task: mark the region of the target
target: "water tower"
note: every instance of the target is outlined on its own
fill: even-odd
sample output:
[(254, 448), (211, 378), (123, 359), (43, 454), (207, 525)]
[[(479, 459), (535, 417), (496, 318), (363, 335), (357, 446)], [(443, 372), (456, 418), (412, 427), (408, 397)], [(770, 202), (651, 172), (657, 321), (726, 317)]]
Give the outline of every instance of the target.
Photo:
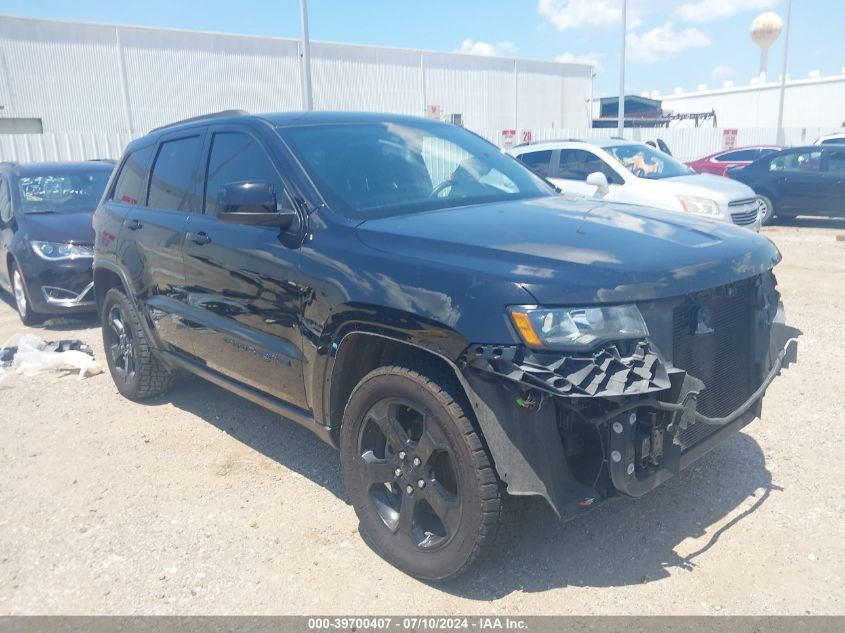
[(767, 12), (760, 15), (754, 19), (751, 25), (750, 33), (752, 41), (761, 49), (760, 66), (760, 76), (765, 78), (767, 70), (767, 58), (768, 50), (773, 43), (777, 40), (781, 32), (783, 25), (782, 19), (775, 12)]

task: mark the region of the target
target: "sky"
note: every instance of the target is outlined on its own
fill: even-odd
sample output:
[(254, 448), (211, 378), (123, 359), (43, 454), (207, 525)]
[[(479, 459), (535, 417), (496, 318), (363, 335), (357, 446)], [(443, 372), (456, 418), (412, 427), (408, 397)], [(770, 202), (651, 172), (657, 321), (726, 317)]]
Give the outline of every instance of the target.
[[(547, 60), (586, 61), (595, 64), (595, 96), (618, 94), (622, 0), (308, 0), (310, 39)], [(657, 90), (665, 94), (679, 87), (689, 92), (701, 84), (720, 88), (725, 81), (746, 85), (759, 69), (759, 51), (749, 38), (750, 22), (762, 12), (772, 11), (786, 18), (787, 0), (628, 0), (626, 82), (626, 94)], [(1, 11), (6, 15), (100, 23), (136, 25), (268, 36), (300, 37), (300, 0), (144, 0), (140, 2), (116, 2), (112, 0), (4, 0)], [(788, 75), (798, 79), (817, 69), (823, 75), (838, 74), (845, 66), (845, 43), (842, 38), (845, 21), (845, 0), (793, 0)], [(769, 49), (769, 79), (776, 79), (781, 73), (784, 35)]]

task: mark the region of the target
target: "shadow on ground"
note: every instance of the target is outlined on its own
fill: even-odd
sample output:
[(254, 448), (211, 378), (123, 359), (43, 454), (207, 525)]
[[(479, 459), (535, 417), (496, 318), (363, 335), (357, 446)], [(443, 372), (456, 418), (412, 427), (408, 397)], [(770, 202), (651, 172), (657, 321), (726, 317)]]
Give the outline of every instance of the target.
[(845, 231), (845, 218), (814, 217), (812, 216), (799, 216), (794, 218), (790, 217), (774, 218), (769, 225), (776, 227), (815, 228), (820, 229), (837, 229)]
[[(697, 557), (742, 526), (742, 519), (760, 507), (777, 487), (773, 485), (760, 447), (750, 436), (740, 433), (650, 494), (638, 500), (623, 499), (603, 505), (590, 514), (562, 525), (542, 501), (533, 502), (521, 534), (503, 557), (486, 561), (462, 578), (435, 587), (452, 594), (479, 601), (499, 598), (515, 591), (538, 592), (564, 586), (600, 587), (634, 585), (665, 578), (673, 567), (695, 573)], [(343, 502), (348, 503), (337, 453), (302, 427), (193, 376), (183, 380), (167, 399), (162, 399), (209, 422), (245, 444), (329, 490)], [(685, 557), (676, 553), (682, 543)], [(709, 527), (724, 522), (719, 529)]]
[[(59, 332), (62, 331), (86, 329), (94, 327), (99, 324), (99, 318), (96, 312), (86, 312), (77, 314), (54, 316), (46, 316), (44, 321), (33, 326), (29, 326), (36, 330), (55, 331)], [(17, 308), (13, 296), (0, 288), (0, 302), (5, 303), (13, 312), (16, 317), (18, 314)], [(20, 329), (27, 327), (20, 323)]]

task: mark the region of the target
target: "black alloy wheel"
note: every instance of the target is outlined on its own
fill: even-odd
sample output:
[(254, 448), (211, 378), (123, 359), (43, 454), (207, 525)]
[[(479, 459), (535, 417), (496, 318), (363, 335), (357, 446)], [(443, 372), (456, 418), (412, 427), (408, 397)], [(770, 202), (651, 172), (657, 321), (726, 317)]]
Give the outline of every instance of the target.
[(115, 380), (122, 380), (125, 384), (135, 379), (136, 361), (134, 338), (125, 323), (126, 319), (121, 304), (114, 303), (111, 307), (104, 323), (105, 344), (111, 357), (111, 364), (114, 368)]
[(458, 490), (454, 455), (438, 428), (431, 422), (428, 414), (415, 403), (399, 398), (392, 397), (379, 400), (367, 412), (358, 437), (358, 449), (371, 503), (387, 529), (411, 548), (430, 550), (442, 547), (454, 537), (459, 527), (462, 507)]
[(464, 573), (478, 559), (500, 551), (510, 542), (522, 519), (527, 499), (508, 496), (492, 465), (492, 461), (472, 420), (472, 411), (456, 378), (435, 368), (414, 369), (398, 366), (387, 366), (372, 370), (354, 388), (346, 406), (340, 433), (341, 461), (347, 488), (366, 540), (384, 559), (409, 574), (425, 580), (446, 580)]
[(174, 372), (163, 364), (152, 352), (150, 344), (142, 327), (136, 310), (125, 294), (119, 288), (111, 288), (104, 296), (101, 315), (103, 343), (106, 351), (106, 358), (112, 378), (119, 392), (124, 396), (133, 400), (141, 400), (162, 394), (169, 390), (174, 380)]

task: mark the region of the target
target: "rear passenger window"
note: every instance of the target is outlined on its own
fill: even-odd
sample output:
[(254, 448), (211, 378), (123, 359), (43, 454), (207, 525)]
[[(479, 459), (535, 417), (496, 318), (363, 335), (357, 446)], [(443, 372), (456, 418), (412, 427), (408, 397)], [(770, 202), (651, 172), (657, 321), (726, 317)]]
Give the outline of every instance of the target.
[(550, 173), (550, 166), (552, 155), (552, 150), (547, 150), (543, 151), (531, 152), (521, 154), (517, 157), (521, 162), (538, 174), (543, 177), (549, 177)]
[(845, 150), (838, 151), (833, 151), (829, 152), (828, 165), (828, 171), (838, 173), (845, 173)]
[(147, 177), (149, 164), (153, 148), (151, 146), (134, 151), (128, 156), (121, 169), (110, 199), (124, 204), (137, 205), (143, 196), (144, 187)]
[(207, 169), (205, 192), (205, 213), (213, 215), (218, 214), (217, 195), (223, 184), (251, 181), (269, 182), (274, 187), (277, 205), (287, 208), (290, 206), (286, 198), (283, 185), (271, 161), (263, 149), (251, 136), (241, 133), (222, 132), (214, 134)]
[(182, 211), (193, 211), (197, 208), (194, 202), (195, 193), (194, 182), (194, 173), (201, 147), (201, 140), (199, 136), (195, 136), (161, 143), (152, 171), (147, 205), (154, 208)]

